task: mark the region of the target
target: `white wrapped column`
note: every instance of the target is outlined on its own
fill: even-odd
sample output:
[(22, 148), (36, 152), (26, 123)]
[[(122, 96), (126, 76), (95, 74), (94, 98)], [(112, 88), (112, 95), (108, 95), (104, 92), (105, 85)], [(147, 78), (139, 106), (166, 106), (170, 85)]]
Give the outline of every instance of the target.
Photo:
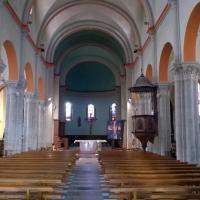
[(38, 102), (37, 97), (36, 97), (29, 93), (27, 93), (25, 94), (24, 113), (24, 134), (23, 138), (24, 144), (24, 151), (35, 150), (38, 148), (38, 137), (39, 133), (38, 122), (39, 115), (38, 110)]
[(185, 62), (185, 63), (178, 64), (174, 66), (175, 78), (175, 123), (176, 139), (177, 159), (179, 160), (186, 161), (190, 163), (199, 163), (199, 146), (200, 140), (199, 134), (199, 130), (198, 99), (198, 92), (197, 88), (198, 84), (198, 79), (200, 68), (199, 64), (195, 63), (190, 63)]
[[(127, 115), (127, 98), (126, 83), (126, 78), (127, 77), (123, 76), (121, 78), (121, 96), (120, 100), (121, 106), (121, 119), (126, 119)], [(123, 143), (123, 148), (127, 148), (126, 149), (128, 148), (128, 143), (127, 139), (128, 139), (127, 127), (127, 123), (125, 121), (124, 128)]]
[(6, 124), (5, 129), (4, 146), (4, 150), (7, 155), (18, 153), (22, 151), (23, 145), (23, 119), (24, 99), (24, 92), (22, 88), (18, 87), (18, 82), (16, 81), (7, 81), (6, 84), (7, 91), (6, 102)]
[(39, 104), (39, 109), (38, 107), (39, 111), (38, 109), (39, 113), (38, 111), (39, 116), (38, 121), (38, 135), (39, 133), (38, 138), (38, 149), (42, 148), (40, 147), (44, 147), (46, 146), (45, 137), (46, 139), (45, 132), (45, 105), (43, 101), (40, 101)]
[(30, 124), (29, 126), (30, 122), (29, 118), (30, 108), (30, 103), (32, 95), (31, 93), (26, 92), (24, 95), (24, 123), (23, 138), (23, 151), (28, 151), (29, 147), (29, 130), (30, 128), (29, 129)]
[(169, 155), (169, 154), (171, 147), (171, 131), (170, 112), (170, 94), (169, 87), (168, 83), (160, 83), (158, 87), (158, 96), (157, 100), (158, 104), (158, 135), (155, 139), (155, 147), (153, 147), (154, 151), (159, 154), (162, 155)]

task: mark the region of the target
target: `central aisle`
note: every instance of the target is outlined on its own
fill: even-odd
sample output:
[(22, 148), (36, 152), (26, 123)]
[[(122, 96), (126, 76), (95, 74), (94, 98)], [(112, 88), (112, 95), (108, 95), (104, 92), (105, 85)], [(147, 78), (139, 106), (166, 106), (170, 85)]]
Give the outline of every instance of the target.
[(103, 200), (108, 199), (110, 198), (106, 198), (107, 194), (103, 191), (101, 186), (103, 182), (103, 177), (101, 174), (101, 167), (96, 157), (80, 157), (76, 162), (73, 170), (69, 180), (68, 181), (68, 187), (67, 192), (66, 199), (75, 200)]

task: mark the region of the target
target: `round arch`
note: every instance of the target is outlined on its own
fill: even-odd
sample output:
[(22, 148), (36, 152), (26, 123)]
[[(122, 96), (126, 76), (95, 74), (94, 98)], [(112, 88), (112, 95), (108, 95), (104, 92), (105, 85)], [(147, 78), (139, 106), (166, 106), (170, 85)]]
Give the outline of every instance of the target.
[(38, 96), (39, 100), (44, 100), (44, 83), (42, 78), (40, 77), (39, 76), (38, 83)]
[[(71, 61), (73, 62), (68, 63), (68, 67), (64, 69), (66, 70), (62, 72), (61, 81), (60, 79), (61, 84), (64, 84), (66, 75), (67, 75), (70, 70), (75, 66), (83, 62), (93, 61), (104, 64), (105, 65), (111, 70), (115, 77), (116, 85), (119, 85), (120, 84), (120, 80), (119, 75), (120, 73), (116, 70), (117, 68), (114, 63), (113, 63), (110, 61), (99, 56), (91, 56), (93, 57), (87, 56), (88, 57), (84, 56), (78, 56), (80, 57), (75, 57), (78, 59)], [(123, 74), (122, 72), (121, 74)], [(60, 74), (60, 71), (59, 72)]]
[(116, 68), (113, 63), (110, 62), (100, 57), (86, 57), (82, 56), (84, 57), (79, 57), (74, 61), (70, 63), (69, 64), (68, 68), (63, 72), (62, 73), (60, 82), (63, 86), (65, 82), (65, 78), (70, 70), (77, 65), (84, 62), (94, 61), (95, 62), (101, 63), (108, 67), (112, 72), (115, 78), (116, 84), (117, 85), (121, 84), (120, 83), (120, 78), (119, 74), (116, 70)]
[(187, 24), (185, 33), (183, 55), (184, 53), (184, 61), (195, 61), (196, 59), (196, 47), (197, 35), (200, 23), (200, 3), (198, 3), (194, 8), (192, 11), (188, 21)]
[(27, 83), (26, 91), (27, 90), (29, 92), (33, 92), (34, 90), (34, 83), (33, 78), (32, 67), (30, 63), (27, 63), (25, 66), (25, 76)]
[(18, 80), (18, 77), (19, 75), (17, 61), (16, 52), (14, 47), (11, 41), (7, 40), (3, 43), (4, 48), (6, 52), (8, 63), (8, 71), (9, 71), (8, 75), (8, 79), (11, 80)]
[(172, 43), (167, 42), (164, 46), (161, 54), (159, 68), (159, 81), (168, 81), (168, 67), (170, 59), (170, 58), (173, 48), (171, 44)]
[(146, 77), (150, 80), (152, 80), (153, 76), (153, 71), (151, 63), (150, 65), (149, 63), (146, 69)]
[(69, 24), (65, 26), (61, 29), (57, 30), (51, 41), (48, 46), (46, 52), (46, 58), (49, 62), (53, 62), (53, 58), (55, 53), (55, 51), (59, 44), (62, 42), (63, 38), (69, 37), (69, 36), (81, 31), (85, 31), (89, 29), (92, 29), (97, 31), (102, 32), (108, 35), (117, 41), (123, 50), (123, 51), (125, 55), (125, 63), (131, 63), (133, 62), (132, 51), (131, 45), (125, 35), (114, 27), (105, 23), (89, 20), (91, 21), (85, 20), (87, 21), (82, 20), (81, 23), (75, 23)]

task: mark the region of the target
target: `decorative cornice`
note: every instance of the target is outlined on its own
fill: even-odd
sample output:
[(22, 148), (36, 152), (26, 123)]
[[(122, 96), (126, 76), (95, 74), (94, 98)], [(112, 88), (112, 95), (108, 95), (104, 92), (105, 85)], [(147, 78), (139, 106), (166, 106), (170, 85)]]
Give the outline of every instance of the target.
[(153, 26), (149, 27), (149, 30), (148, 28), (147, 33), (152, 34), (157, 31), (161, 24), (163, 22), (167, 15), (171, 7), (171, 3), (168, 2), (162, 11), (156, 22)]
[(123, 81), (127, 80), (126, 79), (126, 75), (121, 74), (120, 76), (120, 80)]
[(133, 62), (134, 63), (129, 63), (124, 65), (125, 67), (125, 68), (129, 69), (133, 69), (138, 62), (139, 60), (139, 56), (137, 56)]
[(11, 5), (8, 0), (7, 0), (3, 2), (5, 7), (6, 7), (9, 12), (18, 26), (23, 30), (28, 31), (26, 32), (30, 32), (30, 30), (27, 24), (23, 23), (22, 22), (16, 13)]

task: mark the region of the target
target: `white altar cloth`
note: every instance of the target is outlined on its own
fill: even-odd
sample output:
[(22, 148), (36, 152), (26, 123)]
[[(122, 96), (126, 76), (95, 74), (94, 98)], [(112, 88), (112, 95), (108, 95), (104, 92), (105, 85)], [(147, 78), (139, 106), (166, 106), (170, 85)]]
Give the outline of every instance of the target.
[(74, 143), (79, 143), (80, 152), (89, 153), (95, 153), (99, 151), (101, 151), (102, 144), (104, 141), (104, 143), (108, 141), (105, 140), (75, 140)]

